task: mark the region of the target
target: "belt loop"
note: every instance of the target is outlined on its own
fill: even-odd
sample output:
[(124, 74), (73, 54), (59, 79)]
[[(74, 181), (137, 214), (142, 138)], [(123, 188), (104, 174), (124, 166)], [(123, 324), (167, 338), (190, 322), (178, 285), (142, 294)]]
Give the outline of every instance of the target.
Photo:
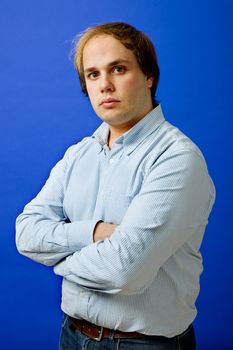
[(114, 340), (115, 331), (113, 328), (110, 332), (110, 334), (109, 339)]
[(97, 332), (99, 332), (99, 336), (97, 337), (92, 338), (97, 341), (101, 341), (103, 333), (104, 327), (101, 327), (100, 325), (100, 331)]

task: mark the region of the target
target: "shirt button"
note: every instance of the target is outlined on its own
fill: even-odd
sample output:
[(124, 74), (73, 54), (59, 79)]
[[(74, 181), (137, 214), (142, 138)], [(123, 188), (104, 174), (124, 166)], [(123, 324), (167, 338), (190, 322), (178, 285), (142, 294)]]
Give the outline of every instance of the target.
[(111, 165), (114, 161), (114, 158), (110, 158), (109, 162)]

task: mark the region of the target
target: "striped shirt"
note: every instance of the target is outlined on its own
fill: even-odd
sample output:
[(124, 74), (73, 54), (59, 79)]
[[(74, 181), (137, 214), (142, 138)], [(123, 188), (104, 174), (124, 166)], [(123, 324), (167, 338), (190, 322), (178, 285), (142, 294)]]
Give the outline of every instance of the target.
[[(72, 317), (84, 319), (98, 325), (123, 331), (135, 331), (150, 335), (160, 335), (171, 337), (183, 332), (194, 319), (196, 315), (195, 301), (199, 292), (199, 278), (202, 271), (202, 258), (199, 250), (203, 235), (215, 197), (215, 189), (207, 170), (204, 158), (197, 146), (180, 131), (165, 120), (160, 104), (129, 130), (116, 140), (110, 150), (107, 145), (109, 126), (104, 122), (91, 137), (84, 138), (81, 142), (70, 147), (52, 170), (49, 178), (40, 192), (24, 209), (17, 219), (16, 228), (16, 241), (18, 250), (24, 255), (40, 263), (47, 265), (55, 265), (54, 273), (63, 276), (62, 291), (62, 310)], [(93, 231), (96, 224), (100, 220), (118, 225), (111, 236), (101, 241), (93, 242)]]

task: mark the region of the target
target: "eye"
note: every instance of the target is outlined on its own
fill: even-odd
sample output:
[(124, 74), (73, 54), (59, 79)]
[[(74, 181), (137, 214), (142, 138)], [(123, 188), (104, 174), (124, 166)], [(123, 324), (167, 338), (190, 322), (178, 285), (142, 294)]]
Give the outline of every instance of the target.
[(126, 70), (127, 69), (123, 66), (119, 65), (115, 66), (114, 66), (112, 70), (113, 73), (120, 74), (124, 73)]
[(94, 71), (92, 72), (91, 72), (87, 75), (87, 79), (88, 78), (92, 80), (96, 79), (98, 76), (98, 72)]

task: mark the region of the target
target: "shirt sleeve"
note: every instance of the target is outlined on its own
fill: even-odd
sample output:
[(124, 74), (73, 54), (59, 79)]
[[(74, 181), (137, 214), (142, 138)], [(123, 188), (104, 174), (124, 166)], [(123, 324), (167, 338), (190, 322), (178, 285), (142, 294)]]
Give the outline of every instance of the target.
[(175, 252), (199, 230), (205, 228), (214, 199), (214, 187), (208, 175), (204, 160), (199, 154), (192, 150), (181, 150), (173, 153), (165, 153), (152, 167), (144, 179), (140, 192), (133, 199), (121, 223), (115, 230), (111, 237), (94, 243), (73, 254), (63, 261), (55, 266), (54, 270), (56, 274), (61, 275), (68, 280), (84, 287), (104, 293), (140, 294), (152, 283), (158, 271)]
[(94, 228), (97, 222), (96, 220), (90, 220), (70, 222), (63, 211), (64, 187), (64, 181), (67, 170), (78, 149), (78, 145), (69, 147), (62, 160), (59, 161), (52, 170), (49, 177), (44, 186), (37, 196), (29, 203), (25, 207), (23, 213), (19, 215), (16, 221), (16, 245), (19, 252), (24, 255), (40, 263), (47, 265), (53, 265), (65, 257), (79, 250), (93, 242), (92, 236)]

